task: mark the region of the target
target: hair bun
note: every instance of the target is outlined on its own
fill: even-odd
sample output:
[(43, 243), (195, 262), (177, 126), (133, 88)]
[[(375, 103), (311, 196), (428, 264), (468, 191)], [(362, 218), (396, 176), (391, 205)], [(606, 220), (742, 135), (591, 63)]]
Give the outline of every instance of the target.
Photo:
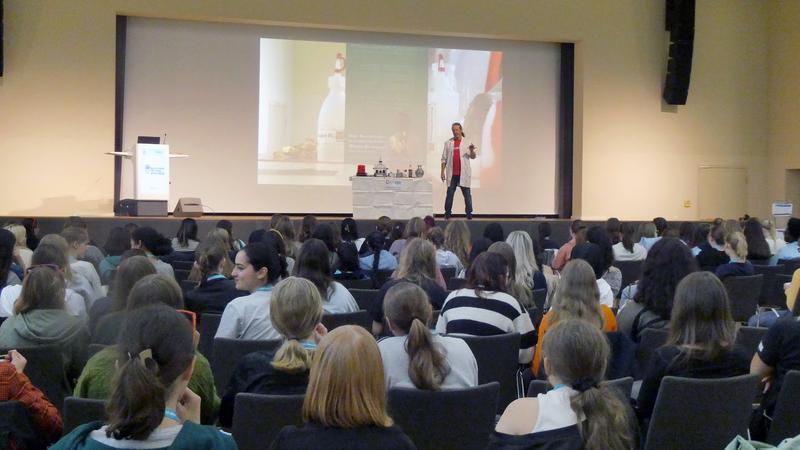
[(583, 377), (575, 381), (572, 385), (573, 389), (579, 392), (584, 392), (589, 389), (598, 387), (597, 381), (591, 378), (587, 377)]

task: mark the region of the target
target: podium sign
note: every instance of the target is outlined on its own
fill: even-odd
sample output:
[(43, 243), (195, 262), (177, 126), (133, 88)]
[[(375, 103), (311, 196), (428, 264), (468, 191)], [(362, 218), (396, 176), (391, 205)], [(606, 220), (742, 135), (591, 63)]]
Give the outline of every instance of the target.
[(170, 178), (169, 171), (169, 146), (161, 144), (137, 144), (134, 162), (134, 172), (135, 187), (134, 198), (138, 200), (169, 200), (169, 182)]

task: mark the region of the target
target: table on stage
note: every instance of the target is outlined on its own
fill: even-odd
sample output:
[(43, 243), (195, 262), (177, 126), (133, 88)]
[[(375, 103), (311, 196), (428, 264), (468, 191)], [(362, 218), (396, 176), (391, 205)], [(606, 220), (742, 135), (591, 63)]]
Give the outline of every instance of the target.
[(432, 202), (432, 182), (426, 178), (403, 178), (360, 176), (350, 177), (352, 184), (353, 208), (353, 218), (358, 219), (377, 219), (382, 216), (387, 216), (395, 220), (407, 220), (414, 217), (423, 217), (433, 213)]

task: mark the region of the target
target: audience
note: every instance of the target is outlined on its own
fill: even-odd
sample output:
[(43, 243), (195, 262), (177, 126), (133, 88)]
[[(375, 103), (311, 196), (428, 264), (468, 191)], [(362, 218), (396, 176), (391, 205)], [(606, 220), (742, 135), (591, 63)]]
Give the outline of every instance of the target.
[(692, 241), (693, 245), (694, 245), (691, 250), (694, 257), (700, 254), (701, 249), (700, 245), (707, 243), (708, 238), (711, 228), (711, 224), (704, 223), (700, 224), (696, 227), (694, 237)]
[[(242, 392), (277, 395), (304, 394), (309, 380), (309, 372), (313, 355), (318, 343), (327, 332), (321, 321), (323, 314), (322, 302), (317, 286), (304, 278), (290, 277), (276, 284), (269, 306), (271, 324), (284, 340), (280, 348), (275, 351), (260, 351), (248, 354), (240, 360), (232, 376), (222, 401), (220, 412), (220, 423), (225, 427), (232, 427), (234, 407), (236, 394)], [(305, 247), (314, 240), (306, 240), (302, 246)]]
[(315, 216), (311, 215), (307, 215), (303, 217), (300, 226), (300, 230), (298, 234), (298, 242), (303, 243), (307, 239), (312, 238), (312, 232), (317, 225), (317, 220)]
[(284, 428), (272, 444), (271, 449), (342, 449), (365, 450), (369, 449), (398, 450), (415, 449), (414, 444), (393, 422), (386, 412), (385, 384), (380, 352), (374, 338), (361, 327), (349, 325), (337, 328), (325, 336), (314, 354), (303, 409), (303, 419), (306, 423), (304, 427), (289, 426)]
[(506, 292), (508, 270), (508, 266), (504, 258), (497, 254), (486, 252), (477, 256), (467, 272), (467, 288), (454, 291), (447, 297), (435, 328), (438, 333), (484, 336), (518, 332), (521, 336), (519, 359), (520, 364), (531, 362), (533, 355), (532, 347), (536, 344), (536, 333), (529, 314), (522, 309), (518, 301)]
[(427, 231), (427, 239), (436, 247), (436, 259), (438, 267), (442, 268), (446, 267), (455, 269), (455, 273), (458, 274), (464, 269), (464, 265), (458, 256), (453, 252), (445, 248), (445, 235), (441, 228), (433, 226)]
[(30, 250), (34, 251), (38, 245), (40, 239), (37, 234), (37, 231), (39, 227), (37, 219), (33, 218), (26, 218), (22, 220), (22, 225), (25, 227), (26, 231), (27, 240), (26, 245)]
[(295, 272), (296, 276), (309, 280), (317, 289), (322, 299), (322, 303), (325, 313), (333, 314), (338, 313), (349, 313), (358, 311), (359, 307), (351, 293), (340, 283), (333, 280), (330, 267), (327, 248), (321, 240), (311, 238), (305, 241), (301, 246)]
[(14, 251), (22, 270), (23, 270), (30, 266), (32, 255), (32, 250), (27, 247), (27, 236), (25, 227), (19, 224), (10, 224), (4, 227), (4, 229), (12, 232), (15, 238)]
[(465, 269), (465, 265), (469, 260), (469, 256), (471, 245), (471, 234), (464, 220), (450, 220), (444, 231), (444, 243), (443, 248), (453, 253), (458, 259), (463, 268), (455, 273), (458, 277)]
[(612, 287), (603, 277), (606, 272), (606, 259), (600, 246), (590, 242), (586, 242), (573, 247), (571, 260), (580, 259), (586, 261), (592, 269), (595, 275), (597, 288), (598, 288), (600, 305), (601, 304), (611, 308), (615, 306), (614, 300), (615, 296)]
[(775, 224), (769, 219), (766, 219), (761, 222), (762, 226), (762, 230), (765, 238), (769, 246), (771, 255), (774, 255), (783, 248), (786, 244), (785, 240), (782, 239), (777, 236), (777, 232)]
[(113, 227), (110, 231), (103, 248), (106, 255), (99, 265), (99, 275), (102, 283), (107, 284), (113, 278), (113, 274), (117, 269), (121, 261), (123, 253), (131, 249), (131, 236), (129, 231), (122, 227)]
[(697, 270), (697, 265), (688, 248), (680, 240), (673, 238), (665, 238), (654, 245), (649, 252), (642, 269), (642, 275), (639, 282), (628, 287), (623, 292), (617, 319), (620, 331), (626, 334), (635, 342), (639, 342), (640, 334), (645, 328), (666, 328), (669, 324), (675, 290), (679, 282), (687, 275)]
[(173, 251), (188, 252), (193, 252), (199, 244), (197, 236), (198, 234), (198, 228), (196, 220), (192, 218), (184, 218), (181, 222), (175, 237), (171, 240), (171, 244)]
[(571, 239), (566, 243), (560, 247), (551, 266), (555, 271), (559, 271), (564, 268), (564, 267), (571, 257), (572, 251), (577, 243), (577, 236), (581, 231), (587, 228), (581, 220), (575, 220), (571, 222), (570, 229), (570, 235)]
[(711, 227), (705, 242), (699, 244), (700, 252), (696, 257), (699, 265), (702, 270), (715, 271), (718, 266), (729, 262), (729, 257), (724, 250), (725, 240), (726, 235), (724, 225), (718, 224)]
[(7, 439), (6, 444), (10, 444), (12, 449), (17, 448), (33, 448), (44, 447), (58, 440), (62, 433), (62, 421), (57, 409), (46, 397), (28, 378), (24, 373), (27, 361), (22, 354), (15, 350), (10, 350), (6, 356), (5, 360), (0, 360), (0, 402), (6, 402), (13, 401), (20, 402), (27, 411), (35, 426), (36, 437), (31, 436), (30, 438), (39, 442), (22, 442), (20, 438), (16, 436), (13, 429), (3, 429)]
[[(617, 322), (613, 312), (609, 307), (600, 303), (600, 298), (594, 271), (586, 261), (576, 259), (568, 263), (562, 273), (562, 278), (554, 294), (550, 310), (544, 315), (538, 331), (538, 342), (543, 342), (546, 332), (560, 321), (568, 319), (577, 319), (589, 322), (597, 328), (607, 332), (617, 331)], [(542, 346), (538, 344), (532, 363), (532, 372), (535, 377), (540, 374)]]
[(718, 266), (715, 271), (715, 275), (721, 280), (730, 276), (747, 276), (754, 275), (754, 266), (747, 260), (748, 250), (748, 244), (742, 232), (735, 232), (726, 236), (724, 250), (730, 259), (728, 263)]
[[(104, 256), (101, 250), (94, 245), (90, 237), (85, 253), (81, 259), (90, 262), (99, 273), (99, 265)], [(81, 218), (77, 216), (70, 216), (63, 225), (62, 229), (73, 227), (81, 228), (87, 232), (87, 236), (89, 235), (88, 230), (88, 224)]]
[(488, 239), (493, 242), (491, 243), (504, 241), (505, 235), (504, 231), (502, 227), (499, 223), (495, 222), (490, 222), (485, 228), (483, 233), (483, 237)]
[[(96, 334), (96, 329), (101, 320), (115, 314), (122, 316), (127, 308), (128, 296), (132, 288), (138, 281), (146, 276), (156, 274), (155, 268), (145, 256), (137, 255), (132, 251), (127, 251), (123, 257), (116, 272), (109, 295), (94, 302), (89, 312), (89, 329), (92, 334)], [(109, 325), (109, 332), (112, 334), (119, 330), (115, 328), (121, 323), (121, 319), (112, 321), (113, 325)], [(109, 340), (114, 341), (115, 335)]]
[(107, 423), (95, 422), (81, 425), (63, 438), (52, 449), (112, 448), (116, 449), (139, 448), (198, 448), (235, 449), (236, 445), (231, 437), (211, 427), (201, 426), (201, 397), (189, 387), (195, 367), (197, 356), (192, 326), (181, 314), (164, 305), (155, 305), (136, 310), (127, 318), (121, 330), (113, 361), (109, 364), (109, 368), (116, 367), (117, 375), (113, 378), (107, 409), (109, 418)]
[(501, 255), (506, 261), (508, 269), (508, 275), (506, 281), (506, 292), (516, 299), (524, 310), (535, 307), (531, 286), (522, 279), (515, 276), (518, 272), (517, 267), (517, 261), (513, 249), (508, 243), (500, 241), (494, 243), (489, 247), (488, 252)]
[(656, 228), (656, 232), (658, 237), (664, 237), (668, 229), (668, 223), (666, 219), (662, 217), (657, 217), (653, 219), (653, 223)]
[(636, 231), (634, 225), (628, 221), (620, 225), (621, 238), (620, 242), (614, 244), (612, 248), (615, 261), (640, 261), (645, 259), (647, 255), (647, 250), (639, 243), (634, 241), (634, 236)]
[(388, 251), (395, 257), (401, 253), (408, 240), (414, 238), (424, 238), (426, 231), (425, 224), (422, 218), (418, 217), (414, 217), (407, 222), (403, 235), (403, 238), (394, 240)]
[[(242, 240), (236, 238), (233, 233), (233, 225), (231, 221), (226, 219), (218, 221), (214, 228), (223, 229), (227, 232), (231, 242), (233, 250), (237, 251), (242, 249), (247, 244)], [(291, 235), (294, 236), (294, 234)]]
[(61, 235), (67, 243), (68, 248), (67, 252), (71, 271), (82, 276), (88, 281), (91, 288), (90, 294), (92, 302), (106, 295), (105, 294), (99, 275), (93, 264), (89, 262), (81, 260), (85, 255), (89, 240), (87, 233), (84, 229), (75, 227), (69, 227), (62, 230)]
[(279, 256), (282, 261), (285, 268), (280, 275), (280, 279), (287, 277), (291, 273), (293, 273), (295, 264), (295, 259), (288, 256), (286, 246), (282, 236), (276, 229), (271, 229), (266, 232), (261, 241), (262, 242), (272, 247)]
[(748, 248), (747, 259), (757, 261), (758, 265), (768, 263), (768, 261), (773, 254), (765, 237), (761, 223), (759, 219), (754, 217), (749, 217), (744, 224), (744, 234)]
[(781, 249), (777, 251), (770, 261), (773, 265), (782, 260), (793, 260), (800, 259), (800, 248), (798, 245), (798, 239), (800, 239), (800, 218), (793, 217), (789, 219), (784, 232), (784, 239), (786, 243)]
[(675, 291), (673, 306), (669, 328), (669, 338), (665, 345), (655, 350), (644, 376), (637, 400), (637, 408), (640, 419), (648, 419), (652, 413), (662, 379), (666, 376), (673, 376), (695, 378), (717, 378), (741, 375), (748, 373), (749, 361), (747, 355), (744, 351), (734, 347), (736, 328), (731, 316), (728, 297), (724, 286), (713, 274), (706, 272), (698, 272), (686, 276), (678, 285)]
[(173, 267), (158, 258), (172, 253), (172, 246), (170, 240), (159, 233), (151, 227), (146, 226), (136, 228), (131, 234), (131, 247), (134, 249), (139, 249), (143, 250), (154, 265), (158, 273), (167, 276), (174, 278), (174, 272)]
[(387, 291), (385, 299), (385, 311), (387, 323), (394, 336), (382, 339), (378, 344), (382, 357), (387, 390), (396, 387), (430, 390), (453, 389), (472, 387), (478, 385), (478, 369), (476, 360), (469, 347), (462, 339), (432, 334), (427, 325), (432, 315), (432, 308), (425, 291), (418, 286), (408, 282), (400, 282)]
[(514, 276), (515, 280), (520, 280), (532, 290), (548, 289), (547, 280), (536, 259), (536, 253), (534, 249), (534, 243), (527, 232), (517, 230), (510, 232), (506, 240), (513, 250), (516, 261), (516, 270)]
[[(66, 287), (63, 273), (56, 268), (36, 264), (34, 255), (34, 263), (27, 271), (19, 298), (14, 305), (13, 315), (4, 320), (0, 326), (0, 348), (12, 349), (56, 344), (60, 350), (63, 365), (68, 380), (74, 380), (79, 374), (86, 360), (86, 353), (89, 342), (89, 333), (84, 319), (73, 315), (68, 311), (64, 301)], [(43, 250), (40, 244), (36, 252)]]
[(678, 232), (678, 238), (688, 247), (692, 248), (695, 244), (694, 240), (695, 238), (695, 232), (696, 228), (693, 222), (684, 221), (680, 224)]
[(547, 249), (557, 250), (562, 246), (551, 238), (552, 230), (551, 224), (549, 222), (543, 221), (537, 225), (539, 246), (543, 250), (549, 250)]
[(601, 251), (602, 259), (602, 273), (601, 278), (606, 281), (613, 293), (613, 297), (617, 297), (621, 289), (622, 277), (621, 271), (613, 266), (614, 260), (614, 254), (612, 242), (607, 231), (603, 228), (598, 226), (588, 228), (586, 237), (588, 242), (597, 245)]
[(195, 288), (185, 293), (185, 303), (187, 308), (199, 314), (208, 313), (221, 314), (227, 305), (235, 298), (247, 295), (246, 291), (237, 289), (235, 283), (225, 276), (225, 266), (228, 261), (228, 254), (226, 246), (220, 239), (207, 239), (195, 249), (195, 259), (194, 266), (197, 270), (200, 281)]
[(279, 333), (272, 327), (269, 316), (269, 304), (272, 288), (279, 280), (281, 275), (286, 269), (285, 262), (272, 247), (262, 242), (258, 242), (248, 245), (237, 253), (233, 273), (236, 288), (251, 294), (233, 299), (225, 308), (222, 315), (219, 327), (215, 336), (219, 338), (250, 339), (280, 339)]
[(360, 269), (368, 273), (374, 278), (378, 271), (394, 271), (397, 267), (397, 260), (393, 254), (383, 249), (384, 237), (382, 233), (378, 231), (373, 231), (367, 237), (365, 243), (369, 249), (370, 253), (359, 258), (359, 263)]
[(282, 214), (276, 214), (271, 218), (270, 229), (277, 231), (281, 236), (285, 244), (286, 250), (286, 256), (289, 258), (297, 259), (301, 243), (296, 240), (295, 229), (289, 216)]
[[(364, 254), (368, 254), (367, 246), (362, 246), (365, 239), (359, 237), (357, 225), (354, 219), (350, 218), (342, 219), (340, 227), (341, 241), (338, 245), (336, 251), (339, 261), (338, 271), (341, 273), (347, 273), (360, 272), (358, 259), (360, 254), (360, 250), (364, 250)], [(386, 246), (384, 240), (384, 247)]]
[(15, 257), (15, 251), (16, 239), (12, 232), (5, 229), (0, 229), (0, 293), (6, 286), (17, 285), (21, 283), (21, 279), (11, 268), (14, 263)]
[(330, 225), (324, 223), (316, 225), (312, 232), (311, 236), (305, 240), (312, 238), (317, 239), (323, 242), (327, 248), (329, 253), (329, 263), (332, 270), (335, 271), (339, 269), (340, 264), (337, 252), (337, 246), (333, 230)]
[(587, 321), (571, 319), (559, 322), (544, 338), (542, 351), (547, 378), (553, 389), (534, 398), (517, 399), (508, 406), (501, 417), (491, 438), (488, 449), (557, 448), (608, 449), (637, 449), (635, 426), (630, 409), (615, 390), (603, 381), (610, 354), (610, 349), (606, 337), (597, 327)]
[(648, 252), (652, 247), (652, 246), (662, 238), (658, 235), (657, 226), (653, 223), (643, 223), (640, 228), (640, 243)]

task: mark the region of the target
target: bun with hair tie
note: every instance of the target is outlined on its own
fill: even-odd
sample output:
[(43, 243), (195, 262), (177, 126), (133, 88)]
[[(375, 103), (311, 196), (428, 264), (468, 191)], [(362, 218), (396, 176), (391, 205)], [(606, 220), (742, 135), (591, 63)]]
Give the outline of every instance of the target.
[(572, 386), (573, 389), (579, 392), (584, 392), (589, 389), (598, 387), (598, 383), (593, 379), (586, 377), (580, 378), (573, 383)]

